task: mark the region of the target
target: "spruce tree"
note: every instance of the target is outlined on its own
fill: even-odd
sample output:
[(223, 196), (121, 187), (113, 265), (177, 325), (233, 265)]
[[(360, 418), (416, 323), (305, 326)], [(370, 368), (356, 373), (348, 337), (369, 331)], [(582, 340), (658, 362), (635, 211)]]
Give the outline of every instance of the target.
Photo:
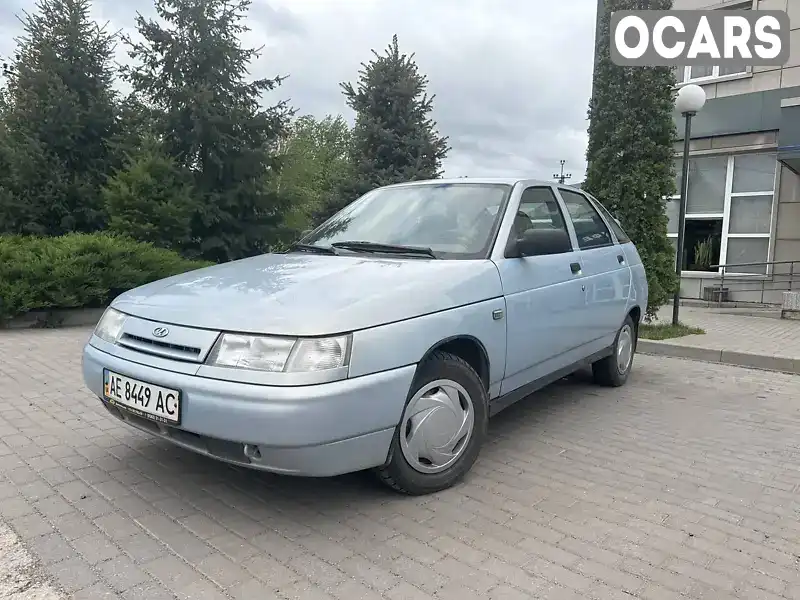
[(119, 127), (116, 95), (112, 87), (115, 75), (112, 65), (114, 38), (90, 18), (91, 0), (39, 0), (34, 13), (23, 16), (24, 35), (18, 39), (14, 58), (4, 64), (5, 87), (2, 114), (5, 144), (11, 150), (10, 163), (0, 174), (0, 184), (6, 191), (4, 206), (0, 206), (0, 230), (8, 232), (56, 235), (71, 231), (92, 231), (102, 228), (106, 221), (100, 187), (120, 161), (112, 143)]
[(155, 6), (160, 22), (137, 16), (137, 28), (143, 42), (127, 40), (135, 65), (124, 73), (137, 94), (152, 110), (155, 129), (166, 153), (177, 165), (191, 172), (197, 205), (192, 220), (192, 241), (194, 253), (210, 260), (221, 261), (236, 259), (263, 252), (275, 236), (287, 204), (270, 182), (280, 167), (275, 148), (285, 133), (291, 112), (283, 101), (264, 108), (261, 97), (281, 83), (281, 77), (248, 80), (248, 66), (259, 54), (258, 49), (243, 48), (239, 39), (247, 29), (243, 22), (251, 0), (156, 0)]
[(646, 269), (649, 288), (649, 299), (646, 317), (651, 317), (667, 302), (676, 289), (677, 281), (674, 271), (675, 250), (667, 238), (667, 219), (664, 198), (675, 193), (673, 157), (676, 134), (673, 116), (675, 76), (669, 67), (623, 67), (615, 65), (610, 58), (610, 19), (614, 11), (648, 8), (655, 10), (672, 9), (672, 0), (606, 0), (597, 40), (593, 95), (589, 110), (589, 143), (587, 151), (588, 170), (583, 188), (600, 200), (619, 221), (637, 247)]
[(362, 63), (357, 84), (341, 83), (347, 105), (356, 112), (352, 149), (354, 178), (328, 201), (317, 217), (321, 221), (373, 188), (400, 182), (437, 178), (442, 175), (442, 162), (449, 150), (447, 137), (440, 136), (430, 115), (435, 97), (427, 94), (428, 78), (419, 71), (414, 55), (400, 52), (396, 34), (382, 55), (372, 49), (373, 59), (368, 63)]

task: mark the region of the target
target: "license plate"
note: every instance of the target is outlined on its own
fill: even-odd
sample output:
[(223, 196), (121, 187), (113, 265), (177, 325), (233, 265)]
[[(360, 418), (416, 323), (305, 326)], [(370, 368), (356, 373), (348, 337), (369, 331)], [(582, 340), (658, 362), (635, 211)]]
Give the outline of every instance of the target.
[(181, 421), (181, 395), (180, 391), (159, 386), (121, 375), (105, 369), (103, 373), (104, 381), (104, 397), (107, 402), (144, 418), (167, 424), (178, 425)]

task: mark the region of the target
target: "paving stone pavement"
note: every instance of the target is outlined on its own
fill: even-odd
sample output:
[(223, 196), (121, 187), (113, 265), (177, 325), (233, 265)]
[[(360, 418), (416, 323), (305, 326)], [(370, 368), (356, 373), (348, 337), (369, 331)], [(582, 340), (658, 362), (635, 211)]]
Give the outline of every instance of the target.
[(168, 598), (367, 600), (563, 598), (627, 599), (720, 598), (760, 599), (800, 598), (800, 377), (674, 359), (639, 356), (628, 386), (614, 390), (597, 388), (581, 375), (559, 383), (501, 413), (491, 422), (489, 443), (463, 485), (426, 498), (396, 496), (363, 475), (318, 480), (281, 477), (237, 469), (182, 450), (121, 425), (82, 387), (79, 352), (90, 331), (66, 329), (0, 333), (0, 519), (13, 529), (39, 563), (37, 568), (70, 597), (157, 600)]
[[(706, 333), (667, 340), (664, 342), (692, 347), (741, 352), (772, 357), (784, 357), (800, 361), (800, 320), (781, 319), (765, 317), (721, 313), (713, 309), (687, 306), (681, 306), (679, 314), (681, 323), (702, 328)], [(672, 306), (661, 308), (658, 314), (658, 322), (672, 322)]]

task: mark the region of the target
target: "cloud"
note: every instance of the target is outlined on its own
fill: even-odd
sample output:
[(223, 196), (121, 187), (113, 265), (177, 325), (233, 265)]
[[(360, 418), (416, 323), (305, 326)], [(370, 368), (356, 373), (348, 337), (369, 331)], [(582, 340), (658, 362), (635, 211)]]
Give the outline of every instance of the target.
[[(252, 76), (290, 75), (283, 85), (272, 93), (275, 101), (288, 98), (301, 114), (341, 113), (352, 119), (338, 85), (340, 81), (355, 81), (362, 62), (371, 60), (371, 49), (383, 50), (396, 32), (402, 52), (414, 53), (421, 70), (429, 76), (429, 92), (436, 94), (434, 116), (442, 133), (449, 136), (452, 149), (445, 165), (448, 176), (519, 175), (550, 179), (564, 158), (575, 182), (581, 180), (585, 169), (586, 113), (590, 93), (596, 0), (560, 0), (556, 2), (522, 2), (518, 0), (288, 0), (253, 0), (245, 44), (263, 47), (262, 55), (251, 67)], [(150, 0), (95, 0), (94, 15), (115, 28), (131, 28), (136, 10), (148, 15), (154, 14)], [(32, 6), (32, 0), (11, 0), (10, 5)], [(8, 23), (5, 7), (0, 22)]]
[(15, 47), (15, 39), (21, 32), (21, 24), (17, 17), (22, 17), (25, 9), (31, 9), (27, 0), (0, 0), (0, 63), (12, 55)]

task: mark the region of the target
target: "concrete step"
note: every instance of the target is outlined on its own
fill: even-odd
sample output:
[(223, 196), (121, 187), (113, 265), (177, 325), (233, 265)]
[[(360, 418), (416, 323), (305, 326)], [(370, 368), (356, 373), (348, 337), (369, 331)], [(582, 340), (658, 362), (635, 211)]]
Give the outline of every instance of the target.
[(637, 342), (637, 353), (686, 359), (720, 364), (800, 375), (800, 360), (794, 358), (781, 356), (772, 356), (731, 350), (684, 345), (678, 340), (648, 340), (642, 339)]

